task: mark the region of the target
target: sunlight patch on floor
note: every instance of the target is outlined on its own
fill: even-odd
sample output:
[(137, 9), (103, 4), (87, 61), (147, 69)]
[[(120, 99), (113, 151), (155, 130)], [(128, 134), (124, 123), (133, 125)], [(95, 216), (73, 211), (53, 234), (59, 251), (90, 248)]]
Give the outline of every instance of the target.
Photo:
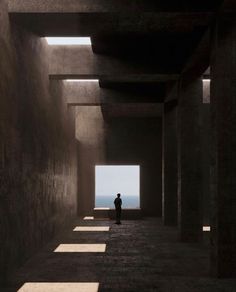
[(206, 232), (210, 232), (211, 231), (211, 227), (209, 226), (203, 226), (203, 231)]
[(20, 292), (98, 292), (99, 284), (100, 283), (46, 283), (40, 282), (42, 283), (26, 283), (17, 291)]
[(82, 219), (85, 220), (94, 220), (94, 217), (92, 216), (86, 216)]
[(98, 232), (109, 231), (110, 228), (107, 226), (78, 226), (76, 227), (75, 227), (73, 231), (80, 231), (84, 232), (82, 231), (89, 232)]
[(53, 251), (56, 252), (79, 252), (77, 253), (84, 252), (105, 252), (106, 250), (106, 244), (61, 244)]

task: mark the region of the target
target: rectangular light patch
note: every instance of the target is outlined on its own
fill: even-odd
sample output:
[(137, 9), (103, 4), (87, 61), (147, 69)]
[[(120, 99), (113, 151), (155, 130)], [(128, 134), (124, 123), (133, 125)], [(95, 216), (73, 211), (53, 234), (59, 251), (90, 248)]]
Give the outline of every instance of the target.
[(92, 253), (90, 252), (98, 253), (102, 253), (106, 251), (106, 244), (61, 244), (53, 251), (55, 252), (59, 252), (64, 253), (62, 252), (75, 253)]
[(97, 82), (98, 84), (99, 80), (97, 79), (65, 79), (66, 82), (81, 82), (79, 83), (88, 82)]
[(94, 220), (94, 217), (92, 216), (86, 216), (82, 219), (85, 220)]
[(91, 45), (91, 38), (89, 37), (46, 37), (46, 42), (47, 40), (48, 45)]
[(75, 227), (73, 231), (92, 232), (105, 232), (109, 231), (109, 227), (107, 226), (79, 226)]
[(99, 284), (100, 283), (62, 283), (64, 282), (56, 283), (47, 283), (41, 282), (39, 283), (26, 283), (17, 291), (20, 292), (98, 292)]
[(211, 231), (211, 227), (209, 226), (203, 226), (203, 231), (206, 232), (210, 232)]

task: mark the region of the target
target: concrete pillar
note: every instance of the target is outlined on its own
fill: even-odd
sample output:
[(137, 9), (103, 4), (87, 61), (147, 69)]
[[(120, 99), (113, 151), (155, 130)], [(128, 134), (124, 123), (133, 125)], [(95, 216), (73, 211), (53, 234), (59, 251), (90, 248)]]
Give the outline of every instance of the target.
[(163, 124), (163, 175), (163, 196), (162, 200), (163, 208), (162, 217), (163, 215), (163, 221), (165, 225), (173, 226), (177, 226), (178, 213), (178, 209), (177, 186), (178, 188), (177, 179), (177, 124), (177, 99), (166, 102), (164, 105)]
[(181, 240), (187, 242), (194, 242), (200, 240), (202, 235), (202, 178), (201, 155), (201, 116), (202, 90), (202, 80), (183, 76), (179, 83), (178, 123), (178, 221)]
[(203, 190), (202, 194), (203, 200), (202, 202), (203, 206), (203, 225), (205, 226), (209, 226), (210, 224), (210, 199), (211, 201), (210, 194), (210, 140), (211, 142), (210, 135), (211, 131), (210, 120), (210, 104), (206, 103), (205, 103), (203, 104), (202, 105), (201, 113), (202, 125), (202, 134), (201, 138), (202, 144), (201, 143), (202, 167), (202, 186)]
[(211, 73), (211, 114), (212, 130), (211, 167), (211, 180), (212, 210), (211, 225), (212, 229), (211, 236), (211, 270), (213, 275), (220, 277), (227, 277), (236, 276), (236, 53), (236, 23), (234, 14), (231, 20), (229, 16), (219, 15), (212, 32)]

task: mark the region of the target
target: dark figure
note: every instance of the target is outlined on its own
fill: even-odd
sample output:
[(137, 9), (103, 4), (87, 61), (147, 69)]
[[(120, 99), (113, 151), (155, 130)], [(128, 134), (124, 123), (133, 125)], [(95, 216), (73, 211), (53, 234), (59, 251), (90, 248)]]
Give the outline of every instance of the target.
[(121, 196), (119, 192), (117, 195), (117, 197), (114, 201), (114, 203), (116, 211), (116, 224), (121, 224), (120, 220), (121, 216), (121, 209), (122, 201), (120, 197)]

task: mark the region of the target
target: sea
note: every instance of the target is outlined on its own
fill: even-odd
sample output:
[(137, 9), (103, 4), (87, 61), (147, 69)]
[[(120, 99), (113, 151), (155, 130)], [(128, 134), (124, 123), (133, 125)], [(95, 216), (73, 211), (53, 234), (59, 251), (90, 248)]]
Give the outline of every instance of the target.
[[(97, 196), (95, 199), (95, 207), (98, 208), (114, 208), (114, 201), (116, 197), (117, 196)], [(140, 208), (140, 203), (139, 196), (127, 196), (123, 195), (125, 196), (121, 196), (122, 202), (122, 206), (123, 210), (125, 208)]]

